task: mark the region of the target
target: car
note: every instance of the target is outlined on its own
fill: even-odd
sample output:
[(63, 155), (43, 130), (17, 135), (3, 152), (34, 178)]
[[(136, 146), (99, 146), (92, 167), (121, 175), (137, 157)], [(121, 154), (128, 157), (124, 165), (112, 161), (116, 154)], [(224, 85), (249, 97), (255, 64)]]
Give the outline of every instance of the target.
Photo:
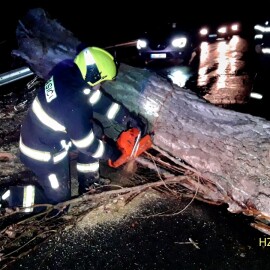
[(236, 22), (232, 23), (225, 23), (215, 26), (214, 25), (201, 27), (199, 31), (199, 37), (200, 41), (212, 42), (218, 40), (229, 40), (235, 35), (239, 35), (241, 30), (241, 26), (239, 22)]
[(141, 35), (138, 39), (136, 43), (137, 50), (138, 54), (140, 60), (143, 60), (145, 64), (152, 62), (172, 62), (185, 65), (188, 64), (192, 56), (193, 48), (194, 44), (193, 43), (192, 34), (189, 34), (189, 32), (182, 29), (175, 23), (160, 26), (156, 25), (152, 28)]

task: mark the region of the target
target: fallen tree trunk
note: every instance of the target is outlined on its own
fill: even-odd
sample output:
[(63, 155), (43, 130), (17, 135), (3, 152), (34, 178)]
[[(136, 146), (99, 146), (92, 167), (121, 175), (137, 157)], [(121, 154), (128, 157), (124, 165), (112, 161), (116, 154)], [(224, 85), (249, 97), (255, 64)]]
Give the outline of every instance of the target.
[[(186, 165), (189, 171), (195, 172), (202, 180), (203, 185), (199, 187), (191, 181), (182, 184), (195, 192), (197, 188), (201, 197), (213, 202), (226, 203), (230, 212), (247, 214), (263, 220), (270, 220), (270, 163), (269, 159), (270, 139), (270, 123), (264, 119), (257, 117), (220, 108), (213, 105), (198, 97), (190, 91), (171, 84), (169, 81), (148, 70), (131, 66), (121, 63), (116, 81), (104, 83), (104, 89), (120, 102), (124, 104), (131, 110), (142, 114), (149, 122), (154, 133), (154, 149), (161, 153), (176, 166)], [(49, 18), (42, 9), (30, 10), (24, 19), (20, 21), (17, 29), (18, 49), (13, 51), (13, 55), (23, 58), (26, 62), (39, 77), (46, 78), (48, 73), (55, 64), (67, 58), (73, 58), (80, 43), (78, 39), (70, 32), (64, 28), (56, 21)]]

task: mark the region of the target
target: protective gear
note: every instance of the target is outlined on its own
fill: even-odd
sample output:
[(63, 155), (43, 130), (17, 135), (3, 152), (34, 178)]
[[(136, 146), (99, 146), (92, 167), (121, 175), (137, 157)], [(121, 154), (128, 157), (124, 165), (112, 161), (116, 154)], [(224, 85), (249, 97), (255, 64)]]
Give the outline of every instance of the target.
[(115, 148), (111, 156), (110, 155), (110, 160), (114, 162), (115, 161), (119, 159), (122, 154), (122, 150), (121, 152), (118, 148)]
[(96, 159), (88, 155), (81, 153), (79, 153), (77, 160), (77, 167), (76, 165), (77, 171), (78, 180), (79, 184), (78, 193), (80, 195), (88, 191), (89, 188), (95, 183), (99, 181), (99, 160)]
[(1, 200), (2, 208), (8, 208), (19, 207), (23, 208), (23, 212), (27, 213), (31, 213), (33, 212), (35, 213), (40, 212), (46, 210), (46, 206), (44, 206), (32, 207), (36, 204), (44, 204), (48, 203), (48, 201), (43, 191), (39, 187), (32, 185), (28, 185), (14, 186), (10, 186), (1, 197)]
[[(99, 169), (99, 160), (92, 157), (83, 153), (79, 153), (77, 160), (77, 173), (79, 185), (78, 192), (79, 196), (86, 192), (90, 189), (97, 186), (101, 186), (102, 185), (102, 181), (100, 180)], [(116, 146), (114, 141), (109, 141), (111, 142), (107, 142), (108, 147), (110, 147), (111, 151), (109, 157), (114, 161), (116, 160), (121, 156), (122, 152)]]
[(84, 174), (82, 173), (78, 173), (78, 181), (79, 183), (78, 194), (81, 195), (85, 193), (91, 189), (91, 187), (95, 186), (100, 184), (100, 179), (99, 172), (93, 172), (91, 173)]
[[(94, 189), (103, 185), (107, 183), (104, 180), (100, 179), (99, 170), (99, 160), (97, 160), (88, 155), (85, 155), (81, 153), (78, 157), (77, 168), (78, 181), (79, 183), (78, 194), (81, 195), (87, 192), (91, 189)], [(118, 149), (117, 152), (121, 152)]]
[[(98, 165), (94, 164), (100, 160), (109, 161), (107, 160), (115, 161), (121, 156), (122, 152), (116, 147), (115, 142), (111, 143), (104, 141), (102, 129), (97, 130), (91, 120), (95, 113), (105, 116), (110, 121), (115, 121), (125, 128), (130, 119), (130, 126), (136, 126), (143, 130), (145, 126), (140, 119), (134, 122), (135, 119), (129, 113), (128, 109), (118, 103), (101, 89), (93, 89), (84, 79), (90, 77), (91, 80), (90, 85), (97, 86), (101, 81), (113, 79), (116, 74), (116, 67), (112, 56), (104, 50), (93, 47), (85, 49), (86, 58), (83, 52), (77, 56), (76, 60), (63, 61), (56, 65), (50, 73), (50, 77), (47, 81), (39, 90), (21, 126), (20, 147), (20, 158), (23, 164), (34, 172), (37, 178), (39, 184), (46, 197), (46, 202), (50, 204), (56, 204), (60, 202), (66, 201), (71, 198), (69, 156), (70, 147), (77, 150), (80, 154), (84, 154), (90, 159), (80, 161), (79, 169), (86, 174), (93, 172)], [(87, 186), (94, 179), (88, 175), (84, 175), (84, 180), (79, 180), (83, 190), (86, 182)], [(88, 73), (86, 65), (99, 69), (98, 74), (91, 77)], [(95, 65), (90, 65), (89, 54), (94, 59), (93, 64)], [(101, 79), (92, 79), (99, 75)]]
[(117, 71), (116, 65), (114, 61), (114, 57), (108, 52), (100, 48), (94, 47), (88, 47), (80, 52), (76, 57), (74, 61), (80, 69), (82, 76), (90, 86), (94, 86), (106, 80), (112, 80), (116, 77)]
[(71, 198), (70, 181), (69, 155), (67, 155), (61, 160), (55, 164), (53, 163), (43, 163), (45, 162), (35, 160), (27, 156), (21, 152), (20, 154), (20, 158), (23, 163), (34, 172), (37, 177), (37, 181), (43, 192), (46, 197), (46, 202), (53, 205), (61, 202), (69, 200)]
[(9, 207), (9, 205), (7, 199), (9, 198), (10, 194), (10, 192), (9, 187), (4, 187), (6, 188), (1, 188), (0, 197), (0, 211), (2, 211), (4, 209)]

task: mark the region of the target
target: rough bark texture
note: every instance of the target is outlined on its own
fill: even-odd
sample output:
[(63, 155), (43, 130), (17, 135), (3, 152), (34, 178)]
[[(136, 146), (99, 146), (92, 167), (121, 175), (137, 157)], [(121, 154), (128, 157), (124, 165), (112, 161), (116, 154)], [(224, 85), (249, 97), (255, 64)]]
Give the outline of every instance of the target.
[(29, 66), (36, 74), (42, 78), (46, 78), (47, 74), (55, 64), (65, 59), (75, 56), (80, 42), (71, 32), (66, 29), (59, 23), (55, 19), (51, 19), (47, 13), (42, 9), (33, 9), (35, 10), (30, 10), (23, 20), (20, 20), (16, 31), (16, 35), (20, 51), (13, 50), (13, 55), (18, 56), (25, 60)]
[(105, 85), (106, 89), (119, 100), (128, 106), (131, 110), (135, 110), (141, 113), (152, 123), (155, 132), (154, 144), (174, 157), (182, 159), (196, 169), (204, 179), (208, 179), (216, 185), (217, 192), (215, 200), (222, 198), (230, 205), (229, 211), (237, 211), (247, 207), (254, 207), (268, 215), (270, 207), (269, 192), (269, 141), (270, 123), (264, 119), (216, 107), (204, 101), (186, 89), (182, 89), (169, 83), (164, 79), (144, 70), (122, 65), (117, 81)]
[[(106, 82), (103, 88), (117, 100), (127, 106), (131, 111), (135, 111), (143, 115), (149, 122), (154, 133), (154, 147), (164, 153), (175, 163), (185, 162), (194, 169), (201, 178), (205, 180), (204, 184), (210, 188), (205, 189), (199, 188), (201, 196), (214, 202), (228, 203), (230, 212), (241, 212), (270, 219), (270, 164), (269, 160), (270, 138), (270, 123), (264, 119), (220, 108), (213, 105), (203, 100), (190, 91), (171, 84), (169, 81), (148, 70), (134, 67), (121, 63), (116, 82)], [(53, 65), (64, 59), (74, 57), (77, 48), (80, 43), (70, 32), (59, 25), (57, 21), (48, 19), (43, 10), (31, 10), (18, 26), (17, 34), (19, 48), (12, 53), (22, 58), (30, 65), (34, 72), (42, 78), (46, 77)], [(196, 183), (187, 183), (184, 185), (195, 191), (197, 187)]]

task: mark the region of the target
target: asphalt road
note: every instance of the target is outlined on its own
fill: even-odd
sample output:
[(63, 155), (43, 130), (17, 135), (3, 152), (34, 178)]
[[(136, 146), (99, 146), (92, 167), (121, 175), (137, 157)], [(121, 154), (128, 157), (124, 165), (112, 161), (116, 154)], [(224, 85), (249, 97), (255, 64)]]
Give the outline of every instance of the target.
[[(126, 217), (114, 223), (104, 223), (88, 229), (68, 231), (51, 239), (28, 255), (19, 260), (8, 269), (22, 269), (27, 270), (36, 269), (43, 270), (47, 269), (56, 270), (118, 270), (123, 269), (148, 270), (191, 270), (211, 270), (222, 269), (238, 270), (269, 269), (270, 265), (268, 244), (270, 238), (249, 226), (250, 218), (228, 212), (225, 206), (213, 206), (194, 201), (190, 204), (190, 199), (173, 201), (165, 198), (146, 205), (137, 214)], [(162, 216), (152, 216), (162, 212)]]

